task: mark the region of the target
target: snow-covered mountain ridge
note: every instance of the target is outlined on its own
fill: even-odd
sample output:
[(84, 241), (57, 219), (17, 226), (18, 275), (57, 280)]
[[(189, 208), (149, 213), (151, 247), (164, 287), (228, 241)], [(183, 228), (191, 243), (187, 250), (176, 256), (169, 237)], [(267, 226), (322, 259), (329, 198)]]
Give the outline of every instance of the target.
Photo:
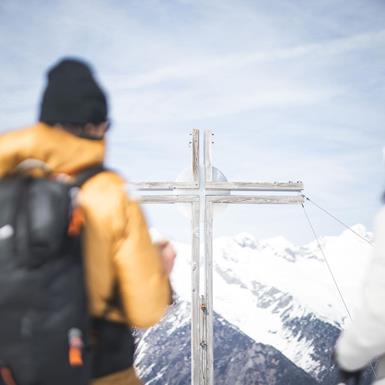
[[(281, 352), (293, 362), (320, 380), (324, 377), (329, 365), (326, 356), (320, 359), (321, 351), (331, 348), (336, 336), (336, 330), (346, 322), (346, 313), (323, 256), (316, 241), (300, 246), (294, 245), (282, 237), (258, 241), (250, 234), (243, 233), (232, 237), (222, 237), (214, 240), (214, 309), (221, 316), (257, 342), (272, 346)], [(344, 298), (353, 314), (359, 293), (360, 286), (370, 254), (371, 246), (347, 229), (338, 236), (323, 237), (319, 241)], [(191, 261), (190, 245), (174, 243), (179, 253), (172, 279), (173, 287), (182, 299), (189, 302), (191, 297), (190, 272)], [(356, 225), (352, 229), (363, 237), (370, 240), (373, 236), (361, 225)]]
[[(346, 313), (343, 307), (324, 259), (316, 241), (300, 246), (294, 245), (281, 236), (261, 241), (257, 241), (251, 234), (242, 233), (232, 237), (222, 237), (214, 240), (214, 289), (215, 305), (235, 297), (230, 293), (224, 299), (223, 290), (227, 293), (226, 286), (237, 287), (246, 291), (255, 293), (254, 284), (260, 284), (278, 289), (284, 293), (288, 293), (305, 306), (320, 317), (330, 322), (340, 325), (346, 317)], [(319, 240), (336, 280), (349, 307), (354, 310), (360, 287), (372, 249), (370, 245), (348, 230), (344, 230), (339, 236), (326, 236)], [(187, 282), (186, 278), (190, 279), (191, 254), (190, 245), (175, 242), (178, 256), (172, 278), (172, 282), (176, 291), (184, 299), (190, 302), (191, 292), (191, 282)], [(373, 235), (366, 231), (363, 225), (355, 225), (351, 229), (370, 241)], [(235, 304), (239, 302), (239, 296), (236, 296)]]

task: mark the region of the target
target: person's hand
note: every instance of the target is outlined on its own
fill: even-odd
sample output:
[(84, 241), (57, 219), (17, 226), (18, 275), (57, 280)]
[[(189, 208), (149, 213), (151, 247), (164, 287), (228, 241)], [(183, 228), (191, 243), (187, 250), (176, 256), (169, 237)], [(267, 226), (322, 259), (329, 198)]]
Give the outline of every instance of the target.
[(165, 272), (169, 275), (170, 275), (172, 270), (174, 266), (176, 256), (176, 252), (174, 248), (168, 240), (161, 240), (163, 241), (158, 241), (154, 243), (157, 248), (161, 258)]

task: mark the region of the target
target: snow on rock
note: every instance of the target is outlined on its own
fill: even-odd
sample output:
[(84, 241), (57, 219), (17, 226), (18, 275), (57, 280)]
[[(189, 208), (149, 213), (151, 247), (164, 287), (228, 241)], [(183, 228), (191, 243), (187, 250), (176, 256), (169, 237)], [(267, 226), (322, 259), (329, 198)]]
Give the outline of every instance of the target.
[(241, 247), (245, 247), (253, 249), (256, 249), (258, 245), (258, 244), (255, 238), (251, 234), (247, 233), (240, 233), (233, 238), (236, 243)]

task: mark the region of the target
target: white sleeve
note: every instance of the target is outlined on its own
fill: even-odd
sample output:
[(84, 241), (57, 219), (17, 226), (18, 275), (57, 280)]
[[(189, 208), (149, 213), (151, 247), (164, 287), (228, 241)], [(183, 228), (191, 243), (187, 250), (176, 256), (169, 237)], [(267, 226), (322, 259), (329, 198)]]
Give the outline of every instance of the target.
[(362, 368), (375, 358), (385, 353), (385, 209), (382, 209), (376, 218), (375, 229), (375, 241), (373, 253), (364, 282), (360, 304), (351, 324), (341, 335), (337, 342), (336, 349), (336, 357), (340, 367), (351, 372)]

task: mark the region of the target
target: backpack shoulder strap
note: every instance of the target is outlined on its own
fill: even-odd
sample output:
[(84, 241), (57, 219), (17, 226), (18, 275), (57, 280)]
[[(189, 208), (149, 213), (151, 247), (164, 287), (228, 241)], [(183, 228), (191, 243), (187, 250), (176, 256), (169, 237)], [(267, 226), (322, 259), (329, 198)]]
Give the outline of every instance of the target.
[(107, 168), (102, 164), (98, 164), (93, 166), (92, 166), (85, 169), (81, 171), (77, 174), (75, 179), (74, 186), (79, 187), (80, 187), (87, 181), (94, 176), (104, 171), (107, 171)]

